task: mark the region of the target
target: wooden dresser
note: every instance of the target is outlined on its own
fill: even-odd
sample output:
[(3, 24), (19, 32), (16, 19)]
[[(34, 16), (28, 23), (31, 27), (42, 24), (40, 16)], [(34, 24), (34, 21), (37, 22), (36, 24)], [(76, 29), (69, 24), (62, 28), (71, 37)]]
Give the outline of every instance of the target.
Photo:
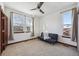
[(2, 52), (6, 47), (8, 42), (8, 20), (7, 16), (6, 16), (1, 8), (1, 5), (0, 8), (0, 56)]

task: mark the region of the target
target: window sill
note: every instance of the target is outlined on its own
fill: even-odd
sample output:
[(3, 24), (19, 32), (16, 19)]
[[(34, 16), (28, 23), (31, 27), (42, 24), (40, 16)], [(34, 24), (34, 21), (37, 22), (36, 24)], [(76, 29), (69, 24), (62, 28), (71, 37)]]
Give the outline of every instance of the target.
[(25, 32), (13, 32), (16, 33), (30, 33), (32, 31), (27, 31)]
[(26, 31), (28, 32), (24, 32), (26, 33), (30, 33), (32, 31)]
[(16, 33), (25, 33), (23, 32), (13, 32)]
[(61, 36), (64, 38), (70, 38), (72, 37), (66, 36)]

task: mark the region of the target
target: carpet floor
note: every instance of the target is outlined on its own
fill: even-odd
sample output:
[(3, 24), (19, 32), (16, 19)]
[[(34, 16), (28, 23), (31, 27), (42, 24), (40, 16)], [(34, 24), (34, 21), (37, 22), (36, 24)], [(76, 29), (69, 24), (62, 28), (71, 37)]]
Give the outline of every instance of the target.
[(49, 43), (36, 39), (32, 39), (34, 40), (31, 40), (24, 42), (19, 43), (10, 45), (8, 45), (6, 49), (3, 51), (2, 56), (78, 56), (78, 53), (75, 47), (67, 46), (64, 45), (59, 43), (55, 44), (56, 45), (50, 44)]

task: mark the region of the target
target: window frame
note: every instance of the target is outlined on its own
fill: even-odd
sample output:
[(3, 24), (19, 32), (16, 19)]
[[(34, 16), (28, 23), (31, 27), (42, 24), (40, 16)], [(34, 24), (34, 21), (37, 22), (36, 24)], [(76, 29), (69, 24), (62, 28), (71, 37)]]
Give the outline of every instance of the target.
[[(71, 36), (65, 36), (63, 33), (65, 31), (62, 32), (63, 36), (62, 34), (62, 37), (67, 38), (71, 38), (72, 33), (72, 29), (73, 19), (73, 12), (72, 14), (71, 18), (72, 16), (71, 21), (71, 26), (70, 30), (71, 28), (70, 35)], [(72, 13), (72, 9), (74, 8), (67, 10), (63, 12), (61, 12), (62, 14), (63, 25), (63, 29), (64, 29), (64, 21), (63, 16), (65, 12), (71, 11)]]
[[(13, 13), (20, 15), (21, 15), (25, 16), (25, 20), (28, 20), (26, 18), (27, 16), (26, 15), (15, 12), (10, 12), (10, 18), (12, 22), (12, 25), (13, 33), (28, 33), (32, 32), (30, 31), (32, 30), (28, 31), (25, 32), (24, 30), (24, 26), (23, 28), (23, 31), (14, 31), (13, 22)], [(32, 24), (33, 26), (33, 22), (32, 20)], [(32, 29), (33, 31), (33, 28)]]

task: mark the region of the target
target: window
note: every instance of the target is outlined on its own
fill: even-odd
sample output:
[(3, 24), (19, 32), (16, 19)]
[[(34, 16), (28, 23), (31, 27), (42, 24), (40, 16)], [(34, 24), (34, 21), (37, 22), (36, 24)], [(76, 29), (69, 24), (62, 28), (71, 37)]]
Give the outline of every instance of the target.
[(72, 10), (68, 11), (67, 11), (63, 13), (63, 22), (64, 26), (63, 31), (63, 36), (68, 37), (72, 36), (71, 35), (72, 22)]
[(12, 18), (11, 18), (13, 21), (13, 29), (14, 33), (20, 33), (27, 32), (31, 32), (32, 30), (32, 18), (31, 17), (27, 17), (24, 15), (12, 12), (11, 14)]
[(26, 17), (25, 23), (24, 27), (25, 25), (24, 29), (25, 27), (24, 31), (27, 32), (32, 32), (32, 18), (30, 17)]

